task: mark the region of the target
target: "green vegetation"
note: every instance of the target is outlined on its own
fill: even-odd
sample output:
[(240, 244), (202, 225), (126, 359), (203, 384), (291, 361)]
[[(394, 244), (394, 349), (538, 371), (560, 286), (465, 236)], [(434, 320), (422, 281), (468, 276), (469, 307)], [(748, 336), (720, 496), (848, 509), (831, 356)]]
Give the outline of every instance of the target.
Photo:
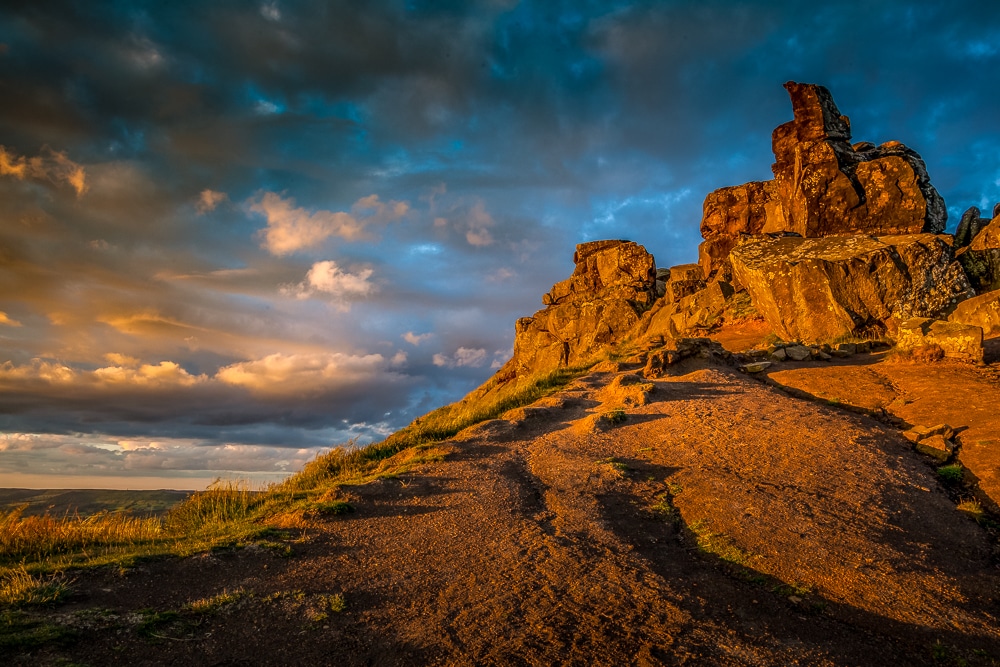
[(708, 528), (709, 519), (702, 519), (687, 525), (695, 537), (698, 548), (704, 553), (711, 554), (726, 562), (746, 568), (755, 557), (734, 544), (730, 538), (724, 534), (711, 532)]
[(971, 499), (966, 499), (959, 502), (956, 507), (957, 510), (976, 520), (978, 522), (983, 522), (986, 518), (986, 513), (983, 507), (977, 500)]
[(601, 417), (602, 419), (612, 425), (617, 425), (625, 422), (627, 418), (626, 411), (622, 408), (616, 408), (605, 413)]
[(943, 466), (937, 468), (937, 473), (942, 482), (949, 484), (958, 484), (962, 482), (963, 478), (963, 469), (962, 465), (957, 463)]
[(184, 606), (183, 610), (191, 612), (195, 614), (204, 615), (214, 614), (223, 608), (234, 604), (249, 595), (241, 588), (231, 592), (226, 591), (210, 597), (190, 602)]

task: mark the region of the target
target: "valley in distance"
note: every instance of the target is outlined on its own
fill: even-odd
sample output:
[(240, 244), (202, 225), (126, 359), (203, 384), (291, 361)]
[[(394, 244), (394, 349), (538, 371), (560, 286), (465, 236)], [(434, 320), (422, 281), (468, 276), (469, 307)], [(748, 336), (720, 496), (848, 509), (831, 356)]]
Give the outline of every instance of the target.
[(0, 653), (9, 665), (872, 665), (999, 665), (1000, 646), (1000, 210), (968, 209), (953, 234), (945, 233), (947, 210), (918, 153), (901, 143), (853, 141), (851, 124), (823, 86), (788, 82), (793, 118), (773, 131), (773, 180), (722, 187), (706, 196), (698, 262), (663, 268), (640, 242), (605, 239), (576, 246), (574, 273), (542, 296), (543, 309), (515, 323), (514, 355), (493, 377), (462, 400), (429, 413), (381, 442), (353, 450), (335, 449), (263, 493), (225, 482), (172, 503), (169, 492), (127, 496), (86, 492), (77, 515), (37, 509), (71, 500), (57, 495), (0, 499)]

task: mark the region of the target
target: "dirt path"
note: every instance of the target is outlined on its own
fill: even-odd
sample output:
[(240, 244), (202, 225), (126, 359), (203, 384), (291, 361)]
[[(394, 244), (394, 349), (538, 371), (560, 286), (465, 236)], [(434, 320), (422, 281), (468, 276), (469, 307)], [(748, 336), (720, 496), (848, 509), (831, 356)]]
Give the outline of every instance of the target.
[[(384, 665), (409, 664), (490, 665), (615, 664), (780, 665), (919, 665), (951, 660), (987, 665), (1000, 658), (999, 577), (984, 531), (958, 513), (927, 467), (896, 432), (870, 419), (789, 397), (725, 368), (706, 368), (656, 382), (647, 405), (628, 408), (625, 423), (603, 431), (593, 419), (617, 406), (599, 401), (614, 372), (589, 375), (558, 396), (472, 429), (450, 443), (450, 456), (413, 474), (350, 490), (356, 513), (319, 523), (288, 559), (260, 549), (151, 564), (126, 575), (103, 571), (78, 578), (78, 599), (58, 611), (63, 621), (84, 629), (72, 644), (26, 655), (12, 664), (43, 664), (63, 659), (90, 664), (288, 665), (293, 664)], [(170, 620), (142, 610), (173, 611), (196, 599), (241, 588), (247, 595), (213, 615)], [(343, 595), (348, 609), (337, 614), (324, 606), (331, 595)]]

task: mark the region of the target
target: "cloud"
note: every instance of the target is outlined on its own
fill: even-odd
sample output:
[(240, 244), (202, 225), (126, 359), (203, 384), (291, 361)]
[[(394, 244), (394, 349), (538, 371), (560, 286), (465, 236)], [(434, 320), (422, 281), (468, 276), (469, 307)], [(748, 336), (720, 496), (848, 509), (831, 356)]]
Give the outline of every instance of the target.
[(490, 228), (495, 224), (493, 218), (486, 209), (483, 201), (479, 199), (469, 212), (466, 222), (468, 229), (466, 233), (466, 240), (470, 245), (478, 247), (491, 245), (495, 242), (490, 232)]
[(433, 337), (433, 333), (416, 334), (412, 331), (408, 331), (402, 335), (402, 338), (411, 345), (418, 346), (423, 342)]
[(459, 367), (467, 367), (478, 368), (483, 366), (487, 357), (487, 353), (485, 349), (481, 348), (471, 348), (459, 347), (452, 356), (445, 355), (440, 353), (433, 355), (432, 361), (435, 366), (452, 368)]
[(265, 239), (261, 245), (274, 255), (281, 256), (300, 250), (313, 248), (334, 235), (348, 241), (357, 241), (370, 238), (367, 228), (372, 224), (389, 222), (401, 218), (409, 211), (409, 203), (396, 201), (383, 202), (374, 194), (357, 200), (350, 212), (308, 211), (304, 208), (295, 206), (295, 200), (291, 198), (284, 199), (277, 193), (268, 192), (251, 203), (250, 210), (265, 215), (268, 227), (260, 231)]
[(205, 189), (200, 194), (196, 207), (199, 213), (203, 214), (213, 210), (224, 201), (228, 199), (228, 195), (226, 193), (214, 191), (210, 189)]
[(88, 190), (85, 171), (83, 167), (69, 159), (65, 153), (54, 151), (45, 146), (43, 155), (32, 157), (18, 156), (0, 144), (0, 176), (10, 176), (19, 180), (30, 179), (50, 182), (54, 184), (64, 183), (73, 188), (79, 198)]
[(4, 312), (0, 310), (0, 325), (5, 325), (13, 327), (21, 327), (22, 325), (19, 321), (12, 319)]
[(351, 355), (342, 353), (294, 354), (275, 353), (261, 359), (233, 364), (220, 369), (215, 377), (226, 384), (244, 387), (258, 394), (310, 395), (364, 381), (374, 376), (389, 372), (392, 366), (406, 360), (397, 356), (388, 361), (382, 354)]
[(293, 294), (298, 299), (305, 299), (318, 294), (326, 295), (341, 311), (349, 310), (351, 301), (371, 295), (377, 290), (377, 286), (369, 280), (373, 273), (373, 269), (367, 268), (354, 273), (341, 270), (335, 261), (325, 260), (313, 264), (303, 281), (294, 287), (284, 289), (285, 293)]

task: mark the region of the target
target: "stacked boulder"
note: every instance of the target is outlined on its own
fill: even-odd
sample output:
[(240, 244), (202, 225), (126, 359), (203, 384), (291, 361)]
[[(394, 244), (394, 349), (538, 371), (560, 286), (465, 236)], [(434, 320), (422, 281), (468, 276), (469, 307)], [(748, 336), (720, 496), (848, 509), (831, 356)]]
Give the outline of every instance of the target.
[(562, 367), (585, 362), (623, 340), (626, 334), (639, 322), (641, 313), (649, 308), (656, 298), (656, 270), (654, 258), (640, 245), (626, 240), (609, 240), (579, 244), (574, 255), (575, 269), (570, 278), (555, 285), (542, 299), (545, 308), (528, 317), (518, 319), (515, 328), (514, 355), (500, 372), (501, 379), (525, 378)]
[(957, 257), (951, 236), (943, 234), (947, 218), (944, 202), (931, 183), (920, 155), (898, 142), (851, 144), (850, 121), (840, 112), (826, 87), (790, 82), (784, 85), (791, 97), (794, 119), (776, 128), (772, 136), (774, 180), (724, 188), (711, 193), (705, 200), (699, 262), (708, 281), (729, 281), (736, 289), (746, 289), (755, 307), (780, 337), (812, 343), (862, 333), (895, 333), (902, 322), (914, 317), (942, 319), (975, 293)]

